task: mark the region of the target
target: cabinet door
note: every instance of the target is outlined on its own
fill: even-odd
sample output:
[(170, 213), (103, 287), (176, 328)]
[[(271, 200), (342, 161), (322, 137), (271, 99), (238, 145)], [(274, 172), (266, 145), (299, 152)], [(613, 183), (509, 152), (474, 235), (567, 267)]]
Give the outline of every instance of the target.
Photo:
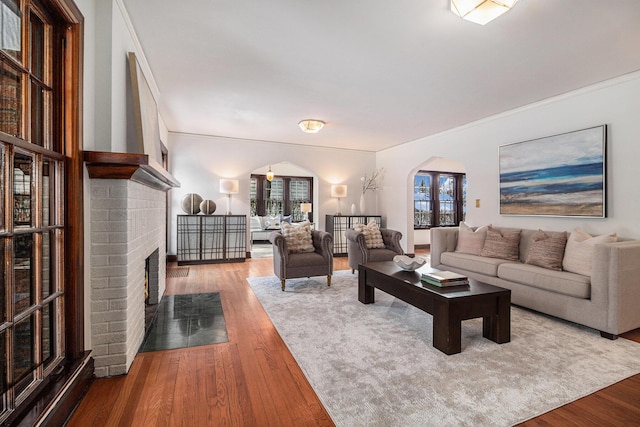
[(351, 226), (351, 220), (349, 216), (333, 216), (333, 230), (334, 254), (347, 254), (347, 242), (345, 233), (347, 229)]
[(226, 239), (225, 243), (226, 255), (225, 255), (228, 260), (246, 258), (246, 216), (226, 216)]
[(200, 259), (201, 251), (200, 217), (195, 216), (179, 215), (177, 219), (177, 234), (178, 238), (177, 245), (177, 255), (178, 261), (196, 261)]
[(221, 260), (225, 259), (224, 248), (224, 235), (225, 231), (224, 216), (201, 216), (202, 226), (202, 260)]

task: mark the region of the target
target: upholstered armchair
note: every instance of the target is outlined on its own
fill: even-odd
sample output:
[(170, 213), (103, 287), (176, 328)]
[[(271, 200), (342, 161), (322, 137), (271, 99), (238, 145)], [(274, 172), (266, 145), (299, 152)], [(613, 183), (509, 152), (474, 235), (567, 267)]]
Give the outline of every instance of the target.
[(384, 261), (391, 260), (397, 255), (402, 255), (404, 252), (400, 245), (400, 241), (402, 237), (402, 233), (398, 231), (384, 228), (379, 229), (382, 236), (382, 240), (384, 243), (384, 247), (376, 248), (368, 248), (367, 245), (364, 232), (353, 229), (347, 229), (346, 232), (348, 259), (349, 266), (352, 270), (352, 275), (359, 265), (369, 262)]
[(281, 232), (277, 231), (271, 233), (269, 239), (272, 244), (273, 250), (273, 255), (274, 273), (281, 281), (281, 290), (285, 291), (285, 283), (286, 279), (319, 276), (327, 275), (327, 285), (331, 286), (331, 276), (333, 272), (333, 238), (331, 234), (323, 231), (315, 230), (311, 230), (312, 243), (314, 252), (291, 252), (291, 246)]

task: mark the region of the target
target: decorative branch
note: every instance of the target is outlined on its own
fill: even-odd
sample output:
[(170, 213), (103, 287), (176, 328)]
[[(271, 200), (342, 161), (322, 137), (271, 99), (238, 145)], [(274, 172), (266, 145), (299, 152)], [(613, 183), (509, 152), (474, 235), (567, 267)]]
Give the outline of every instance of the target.
[(377, 182), (378, 177), (379, 179), (384, 171), (383, 167), (379, 169), (376, 169), (369, 177), (365, 172), (365, 175), (360, 178), (362, 183), (362, 194), (365, 194), (368, 190), (376, 191), (380, 188)]

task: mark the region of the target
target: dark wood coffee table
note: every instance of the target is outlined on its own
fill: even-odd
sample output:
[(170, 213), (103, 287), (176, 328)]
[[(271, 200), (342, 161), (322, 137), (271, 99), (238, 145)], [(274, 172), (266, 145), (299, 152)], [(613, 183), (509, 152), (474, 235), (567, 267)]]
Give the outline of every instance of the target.
[(408, 272), (401, 269), (392, 261), (372, 262), (359, 266), (359, 289), (358, 298), (360, 302), (367, 304), (375, 302), (374, 290), (377, 288), (406, 302), (432, 315), (433, 319), (433, 346), (448, 355), (461, 353), (461, 320), (483, 317), (483, 336), (499, 344), (510, 342), (510, 290), (502, 288), (470, 279), (470, 286), (466, 288), (446, 289), (424, 283), (420, 279), (421, 272), (431, 271), (430, 267), (424, 267), (414, 272)]

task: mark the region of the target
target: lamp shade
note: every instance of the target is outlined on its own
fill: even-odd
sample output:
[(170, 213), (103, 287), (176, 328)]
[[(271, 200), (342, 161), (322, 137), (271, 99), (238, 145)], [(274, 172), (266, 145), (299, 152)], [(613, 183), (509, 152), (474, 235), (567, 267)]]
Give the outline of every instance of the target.
[(300, 207), (301, 211), (301, 212), (306, 213), (311, 212), (312, 208), (312, 204), (310, 203), (301, 203)]
[(299, 122), (299, 125), (302, 130), (307, 133), (316, 133), (320, 131), (324, 125), (325, 124), (324, 122), (320, 120), (310, 119), (306, 119)]
[(220, 192), (224, 194), (234, 194), (239, 192), (239, 182), (238, 180), (230, 179), (221, 179), (220, 182)]
[(347, 185), (339, 184), (337, 185), (332, 185), (331, 188), (331, 197), (339, 198), (346, 197), (347, 193)]
[(482, 25), (484, 25), (503, 14), (513, 7), (518, 0), (450, 0), (450, 8), (452, 12), (466, 20)]

